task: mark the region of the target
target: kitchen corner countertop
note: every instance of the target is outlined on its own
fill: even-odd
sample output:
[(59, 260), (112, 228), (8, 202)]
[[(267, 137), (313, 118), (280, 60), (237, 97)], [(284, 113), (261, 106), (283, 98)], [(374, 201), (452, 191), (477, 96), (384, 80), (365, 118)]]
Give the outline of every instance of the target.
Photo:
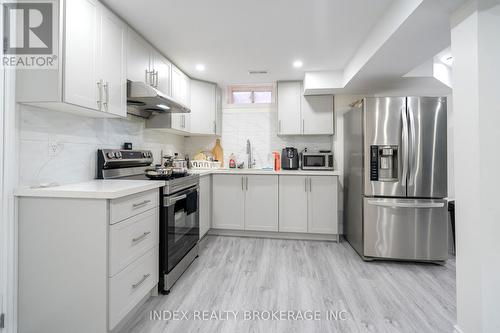
[(64, 198), (104, 199), (114, 199), (141, 192), (161, 187), (165, 185), (165, 181), (137, 180), (93, 180), (87, 182), (72, 184), (39, 188), (31, 188), (27, 187), (15, 189), (14, 195), (20, 197), (41, 197)]
[(339, 176), (341, 175), (340, 171), (336, 170), (321, 171), (309, 170), (285, 170), (277, 171), (265, 169), (222, 169), (200, 170), (196, 170), (190, 169), (189, 173), (198, 174), (202, 176), (213, 174), (236, 174), (269, 175), (290, 175), (327, 176)]

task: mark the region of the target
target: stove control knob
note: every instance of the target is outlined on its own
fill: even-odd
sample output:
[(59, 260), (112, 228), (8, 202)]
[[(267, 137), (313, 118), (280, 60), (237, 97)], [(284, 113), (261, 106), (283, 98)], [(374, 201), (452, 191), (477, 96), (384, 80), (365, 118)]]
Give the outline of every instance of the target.
[(115, 158), (116, 158), (120, 159), (122, 156), (121, 152), (118, 151), (114, 153)]
[(152, 152), (148, 152), (148, 157), (150, 158), (154, 157), (153, 156)]
[(109, 152), (105, 155), (110, 159), (113, 159), (115, 155), (114, 154), (113, 152)]
[(143, 158), (147, 158), (148, 157), (148, 153), (147, 152), (143, 152), (142, 155)]

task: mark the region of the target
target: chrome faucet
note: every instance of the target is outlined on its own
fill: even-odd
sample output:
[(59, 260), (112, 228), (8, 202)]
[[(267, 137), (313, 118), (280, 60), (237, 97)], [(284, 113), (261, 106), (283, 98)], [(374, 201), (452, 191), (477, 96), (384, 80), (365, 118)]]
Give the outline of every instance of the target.
[(254, 159), (253, 158), (252, 149), (251, 144), (249, 139), (247, 139), (247, 143), (246, 150), (248, 157), (248, 162), (247, 164), (248, 168), (252, 168), (254, 167), (256, 163)]

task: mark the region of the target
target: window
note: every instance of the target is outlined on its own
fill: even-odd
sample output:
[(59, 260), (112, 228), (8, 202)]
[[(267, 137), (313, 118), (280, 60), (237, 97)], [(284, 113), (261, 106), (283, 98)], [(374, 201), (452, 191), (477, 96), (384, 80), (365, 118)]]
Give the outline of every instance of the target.
[(228, 87), (228, 104), (270, 104), (274, 102), (274, 86), (271, 84), (261, 84), (259, 85), (233, 85)]

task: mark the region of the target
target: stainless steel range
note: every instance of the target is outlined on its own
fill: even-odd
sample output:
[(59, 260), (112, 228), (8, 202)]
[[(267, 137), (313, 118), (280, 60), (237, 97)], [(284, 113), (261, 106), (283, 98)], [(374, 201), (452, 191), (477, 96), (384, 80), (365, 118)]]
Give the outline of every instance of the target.
[[(168, 294), (173, 285), (192, 262), (198, 255), (199, 227), (199, 176), (186, 173), (182, 174), (175, 174), (155, 176), (155, 180), (165, 180), (165, 185), (160, 190), (160, 217), (159, 226), (160, 234), (159, 291), (164, 294)], [(126, 179), (147, 180), (146, 171), (152, 168), (153, 156), (152, 151), (142, 150), (125, 150), (103, 149), (97, 152), (97, 179)]]

